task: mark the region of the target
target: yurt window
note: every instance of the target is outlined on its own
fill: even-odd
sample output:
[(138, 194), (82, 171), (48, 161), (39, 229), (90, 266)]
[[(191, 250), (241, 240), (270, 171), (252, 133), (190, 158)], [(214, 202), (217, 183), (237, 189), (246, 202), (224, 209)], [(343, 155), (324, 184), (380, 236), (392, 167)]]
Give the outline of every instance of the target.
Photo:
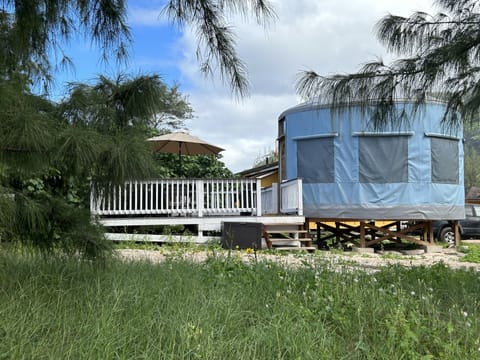
[(408, 180), (408, 136), (359, 136), (359, 181), (362, 183), (406, 183)]
[(297, 176), (303, 179), (303, 183), (334, 183), (334, 135), (330, 135), (328, 136), (311, 137), (301, 138), (296, 138), (297, 152)]
[(435, 183), (458, 184), (459, 180), (459, 157), (458, 140), (456, 139), (437, 137), (431, 137), (431, 158), (432, 182)]

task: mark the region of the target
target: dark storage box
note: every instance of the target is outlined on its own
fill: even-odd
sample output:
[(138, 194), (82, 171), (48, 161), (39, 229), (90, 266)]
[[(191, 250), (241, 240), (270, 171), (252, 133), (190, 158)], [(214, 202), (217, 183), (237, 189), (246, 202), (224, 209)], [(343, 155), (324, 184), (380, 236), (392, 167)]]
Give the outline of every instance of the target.
[(221, 243), (223, 248), (230, 249), (248, 249), (246, 248), (258, 249), (262, 248), (262, 223), (233, 222), (222, 222), (222, 239)]

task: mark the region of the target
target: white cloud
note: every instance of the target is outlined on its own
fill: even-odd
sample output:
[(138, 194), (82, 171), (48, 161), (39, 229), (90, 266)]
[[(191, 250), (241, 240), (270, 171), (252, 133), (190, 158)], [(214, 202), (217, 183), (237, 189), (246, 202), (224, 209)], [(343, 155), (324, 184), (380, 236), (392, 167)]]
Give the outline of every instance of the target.
[(222, 159), (232, 171), (239, 171), (251, 167), (257, 157), (275, 148), (276, 142), (277, 120), (279, 113), (279, 109), (284, 109), (286, 104), (293, 106), (297, 102), (293, 93), (280, 96), (251, 94), (253, 95), (241, 103), (234, 102), (227, 96), (215, 98), (209, 92), (204, 95), (198, 94), (192, 95), (190, 99), (195, 110), (196, 118), (188, 123), (188, 128), (193, 134), (225, 149)]
[(355, 71), (361, 64), (378, 56), (385, 56), (384, 49), (377, 41), (374, 34), (374, 24), (387, 13), (406, 15), (418, 10), (431, 11), (431, 0), (352, 0), (348, 1), (332, 0), (278, 0), (274, 2), (278, 18), (274, 25), (266, 30), (252, 23), (235, 22), (239, 55), (247, 63), (252, 85), (250, 97), (240, 102), (236, 102), (227, 86), (222, 85), (219, 79), (206, 79), (200, 74), (195, 56), (196, 41), (192, 33), (185, 33), (179, 44), (183, 49), (183, 59), (178, 65), (184, 78), (192, 86), (186, 90), (197, 117), (187, 125), (192, 133), (225, 149), (223, 160), (230, 169), (236, 172), (250, 167), (258, 155), (274, 148), (277, 135), (277, 119), (282, 112), (299, 102), (294, 90), (295, 77), (300, 70), (312, 69), (324, 74)]
[(129, 23), (133, 26), (146, 26), (155, 27), (162, 26), (168, 23), (165, 16), (161, 16), (161, 13), (163, 6), (158, 6), (152, 7), (153, 4), (148, 4), (151, 6), (141, 6), (139, 3), (135, 6), (130, 6), (128, 9), (128, 15)]

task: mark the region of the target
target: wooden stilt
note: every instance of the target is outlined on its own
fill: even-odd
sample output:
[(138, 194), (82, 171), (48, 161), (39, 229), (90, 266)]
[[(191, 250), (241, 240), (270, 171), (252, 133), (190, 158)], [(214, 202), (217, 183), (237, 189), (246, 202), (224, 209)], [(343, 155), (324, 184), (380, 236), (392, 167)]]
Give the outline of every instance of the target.
[(335, 224), (336, 229), (335, 236), (336, 240), (336, 244), (334, 245), (337, 245), (341, 243), (341, 239), (339, 229), (340, 229), (340, 225), (337, 221)]
[(455, 219), (452, 223), (453, 228), (454, 232), (455, 242), (455, 246), (459, 246), (460, 244), (460, 233), (458, 223), (457, 219), (456, 221)]
[(431, 220), (427, 222), (428, 240), (429, 242), (433, 244), (435, 241), (433, 227), (433, 220), (432, 222)]
[(421, 240), (425, 241), (430, 242), (430, 240), (429, 227), (428, 222), (421, 222), (423, 223), (423, 227), (421, 229)]
[[(370, 237), (370, 241), (374, 241), (376, 238), (376, 230), (372, 228), (370, 228), (369, 231)], [(372, 224), (373, 224), (376, 222), (374, 221), (369, 222)]]
[(316, 222), (317, 232), (317, 245), (319, 249), (325, 249), (327, 248), (326, 243), (326, 241), (322, 239), (322, 235), (320, 223)]
[(365, 248), (366, 247), (365, 230), (365, 222), (361, 221), (360, 224), (360, 246), (361, 248)]

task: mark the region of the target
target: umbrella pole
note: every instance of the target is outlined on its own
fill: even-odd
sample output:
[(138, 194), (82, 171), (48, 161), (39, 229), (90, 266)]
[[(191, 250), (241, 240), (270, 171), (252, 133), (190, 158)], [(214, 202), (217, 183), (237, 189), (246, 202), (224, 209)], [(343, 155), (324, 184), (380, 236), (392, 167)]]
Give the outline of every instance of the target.
[(182, 169), (183, 171), (182, 167), (182, 163), (181, 150), (182, 142), (179, 142), (178, 154), (179, 156), (179, 166), (178, 173), (179, 177), (182, 177), (183, 174)]

